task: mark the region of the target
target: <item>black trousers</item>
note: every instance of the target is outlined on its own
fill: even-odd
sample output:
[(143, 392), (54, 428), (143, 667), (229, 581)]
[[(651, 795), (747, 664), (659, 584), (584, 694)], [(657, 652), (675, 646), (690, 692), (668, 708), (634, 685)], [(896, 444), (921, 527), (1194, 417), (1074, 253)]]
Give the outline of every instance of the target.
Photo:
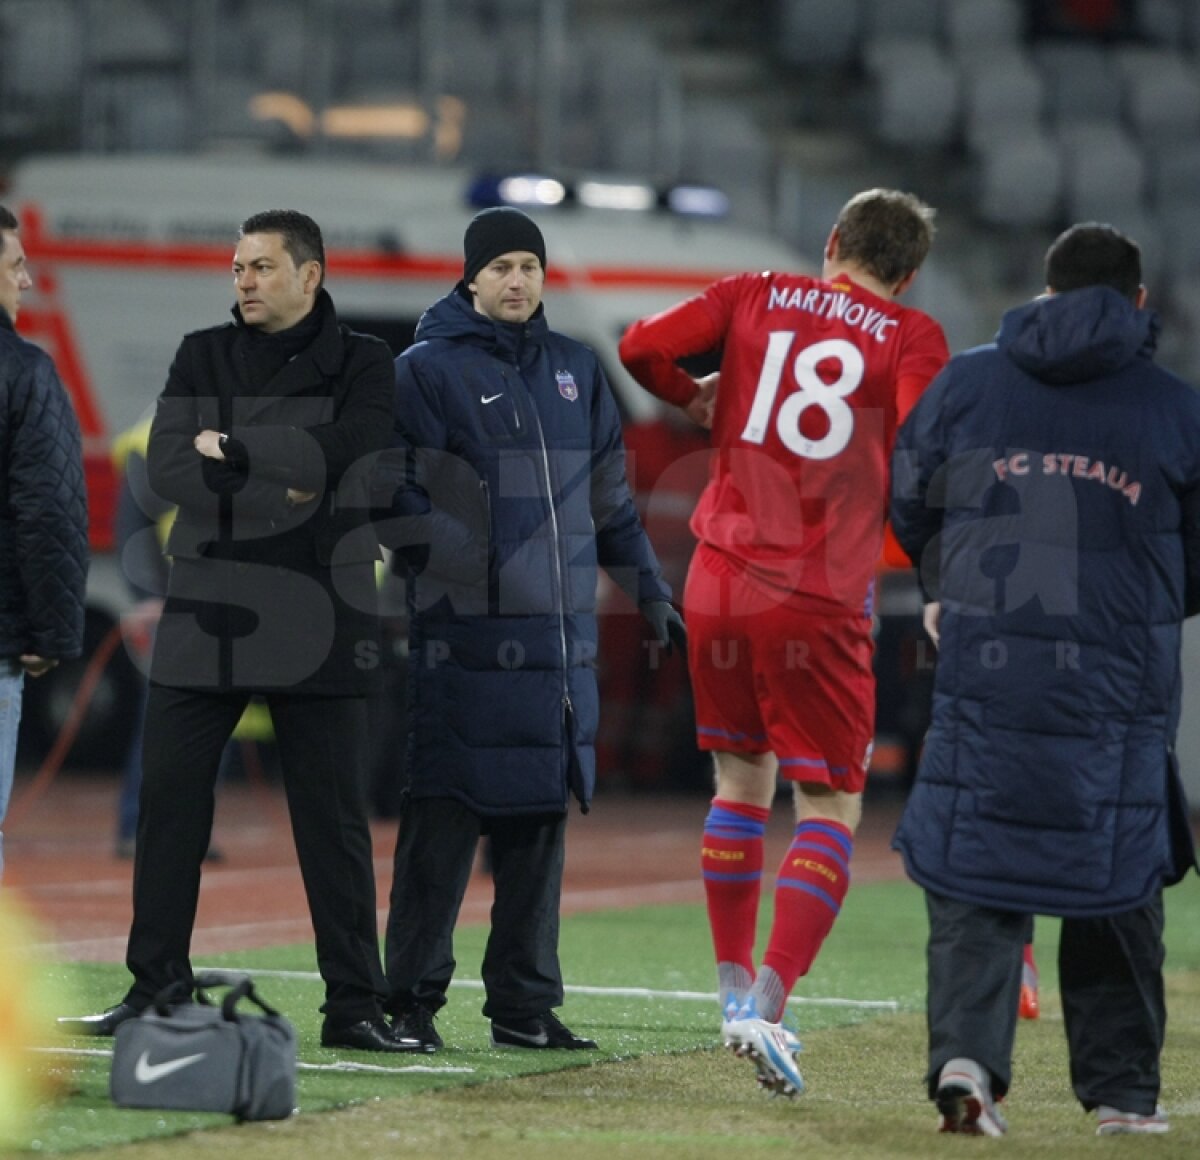
[(1160, 1065), (1166, 1026), (1163, 968), (1165, 960), (1163, 902), (1161, 892), (1151, 904), (1128, 912), (1098, 919), (1067, 919), (1063, 921), (1058, 964), (1073, 1091), (1088, 1110), (1101, 1104), (1147, 1115), (1155, 1111), (1161, 1086)]
[[(343, 1025), (378, 1016), (384, 988), (376, 918), (376, 896), (362, 754), (366, 733), (366, 710), (363, 698), (268, 694), (295, 845), (315, 932), (317, 961), (327, 992), (322, 1010), (330, 1024)], [(222, 752), (249, 699), (249, 693), (221, 694), (152, 686), (147, 706), (143, 746), (143, 768), (133, 885), (134, 911), (126, 962), (135, 979), (126, 1000), (141, 1008), (174, 979), (191, 978), (190, 945), (198, 901), (202, 861), (208, 847), (214, 811), (214, 787)]]
[[(1073, 1089), (1086, 1110), (1104, 1104), (1126, 1111), (1150, 1114), (1155, 1110), (1160, 1086), (1159, 1062), (1165, 1033), (1163, 911), (1161, 895), (1145, 907), (1104, 918), (1063, 918), (1058, 966)], [(1001, 1096), (1010, 1088), (1023, 947), (1031, 930), (1032, 916), (960, 902), (926, 891), (930, 930), (927, 952), (928, 1088), (932, 1099), (942, 1066), (954, 1057), (972, 1058), (991, 1073), (994, 1095)]]
[(385, 944), (388, 996), (384, 1007), (394, 1014), (417, 1002), (435, 1011), (443, 1006), (456, 963), (453, 952), (453, 932), (470, 876), (480, 836), (489, 836), (494, 892), (490, 931), (482, 967), (486, 996), (482, 1014), (492, 1019), (523, 1019), (562, 1005), (563, 987), (558, 952), (560, 898), (565, 848), (566, 814), (483, 818), (454, 799), (424, 798), (407, 801), (400, 818)]

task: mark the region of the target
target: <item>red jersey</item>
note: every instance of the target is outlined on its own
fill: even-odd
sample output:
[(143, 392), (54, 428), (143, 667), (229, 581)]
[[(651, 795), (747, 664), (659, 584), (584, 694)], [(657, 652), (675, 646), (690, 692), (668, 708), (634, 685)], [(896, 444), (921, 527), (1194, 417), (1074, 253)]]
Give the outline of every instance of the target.
[(623, 362), (642, 385), (668, 402), (685, 405), (695, 394), (695, 381), (675, 364), (680, 358), (720, 349), (722, 354), (712, 432), (715, 449), (707, 483), (690, 523), (696, 536), (764, 586), (826, 613), (868, 611), (888, 503), (889, 461), (896, 428), (949, 356), (943, 330), (930, 316), (878, 296), (840, 275), (829, 281), (801, 275), (768, 272), (727, 277), (682, 304), (632, 325), (619, 348)]

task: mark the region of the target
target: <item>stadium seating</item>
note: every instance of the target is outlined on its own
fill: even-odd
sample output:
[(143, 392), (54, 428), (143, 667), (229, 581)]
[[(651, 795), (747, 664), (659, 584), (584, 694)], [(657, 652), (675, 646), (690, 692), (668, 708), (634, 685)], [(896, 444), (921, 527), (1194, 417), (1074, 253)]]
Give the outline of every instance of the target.
[(1063, 188), (1063, 159), (1056, 142), (1041, 129), (1025, 129), (1009, 135), (996, 135), (980, 143), (975, 169), (975, 211), (981, 221), (994, 226), (1025, 228), (1048, 228), (1060, 217)]
[(876, 105), (871, 129), (880, 141), (894, 145), (927, 147), (949, 145), (959, 131), (959, 75), (950, 58), (932, 41), (889, 39), (877, 42), (869, 65), (874, 80)]
[[(312, 139), (251, 114), (250, 98), (264, 87), (293, 94), (314, 113), (340, 102), (406, 101), (450, 94), (461, 102), (461, 149), (453, 159), (476, 167), (548, 164), (583, 170), (706, 178), (728, 187), (737, 218), (782, 232), (795, 188), (810, 201), (817, 181), (788, 141), (794, 125), (812, 117), (827, 135), (845, 134), (876, 150), (883, 167), (929, 186), (931, 199), (989, 230), (1050, 232), (1079, 216), (1102, 216), (1170, 243), (1163, 269), (1188, 268), (1190, 204), (1200, 204), (1200, 1), (1138, 0), (1117, 35), (1104, 39), (1028, 38), (1029, 5), (1019, 0), (769, 0), (757, 6), (722, 0), (577, 0), (562, 9), (544, 8), (545, 0), (358, 0), (305, 4), (279, 0), (0, 0), (0, 143), (11, 157), (48, 146), (116, 150), (209, 148), (231, 142), (265, 149), (305, 147)], [(715, 59), (734, 50), (758, 53), (754, 92), (721, 87), (719, 68), (687, 70), (689, 41)], [(339, 143), (337, 148), (404, 160), (430, 156), (430, 143), (396, 139)], [(550, 46), (542, 38), (564, 19), (567, 35)], [(821, 205), (843, 192), (836, 181), (823, 186)], [(743, 32), (758, 19), (759, 37), (752, 46)]]
[(857, 52), (861, 16), (857, 0), (789, 0), (778, 5), (774, 20), (774, 52), (778, 59), (791, 66), (826, 65), (847, 65)]
[(1145, 209), (1147, 184), (1143, 155), (1124, 126), (1109, 122), (1080, 122), (1060, 127), (1058, 134), (1059, 144), (1063, 160), (1064, 202), (1066, 217), (1071, 220), (1100, 220), (1119, 222), (1125, 213), (1141, 213)]
[(1118, 66), (1124, 78), (1126, 117), (1133, 131), (1149, 148), (1168, 150), (1177, 142), (1195, 139), (1200, 132), (1200, 81), (1194, 61), (1188, 61), (1175, 52), (1150, 49), (1119, 60)]
[(968, 148), (977, 152), (987, 147), (988, 141), (998, 135), (1007, 137), (1038, 132), (1042, 123), (1045, 95), (1042, 75), (1026, 54), (1015, 49), (999, 47), (996, 51), (963, 66), (960, 71), (964, 108), (963, 135)]
[(865, 0), (865, 9), (863, 15), (863, 34), (865, 41), (905, 38), (936, 40), (941, 36), (945, 5), (956, 0)]
[(961, 60), (986, 56), (996, 52), (1012, 51), (1019, 47), (1022, 33), (1023, 15), (1017, 0), (954, 0), (944, 8), (945, 36), (953, 56)]
[(1042, 75), (1047, 97), (1046, 114), (1051, 122), (1075, 120), (1114, 119), (1121, 116), (1123, 98), (1121, 78), (1111, 65), (1108, 51), (1099, 44), (1071, 41), (1048, 41), (1033, 47), (1032, 56)]

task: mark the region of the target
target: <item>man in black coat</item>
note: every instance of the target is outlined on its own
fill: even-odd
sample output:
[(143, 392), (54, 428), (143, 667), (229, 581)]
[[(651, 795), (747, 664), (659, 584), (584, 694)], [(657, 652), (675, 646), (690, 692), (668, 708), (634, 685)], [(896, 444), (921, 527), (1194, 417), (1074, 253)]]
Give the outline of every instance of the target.
[(232, 323), (187, 335), (178, 351), (152, 425), (148, 453), (149, 484), (179, 509), (165, 548), (173, 567), (155, 643), (143, 744), (143, 775), (134, 870), (134, 914), (126, 960), (135, 980), (122, 1002), (99, 1016), (64, 1022), (69, 1030), (108, 1035), (174, 981), (192, 979), (189, 948), (213, 814), (213, 790), (221, 753), (252, 694), (264, 697), (273, 719), (295, 840), (316, 936), (317, 961), (327, 988), (321, 1044), (375, 1051), (411, 1051), (420, 1045), (395, 1037), (380, 1014), (383, 988), (365, 788), (366, 693), (377, 655), (374, 567), (380, 552), (367, 513), (366, 460), (386, 443), (391, 424), (392, 378), (387, 345), (340, 325), (323, 283), (326, 259), (317, 223), (296, 211), (267, 211), (243, 222), (233, 265), (237, 302)]
[[(59, 660), (78, 656), (82, 649), (85, 585), (88, 562), (87, 511), (79, 424), (49, 355), (17, 335), (14, 328), (22, 294), (32, 287), (15, 215), (0, 205), (0, 817), (3, 821), (12, 787), (25, 675), (39, 677), (56, 666)], [(0, 874), (3, 869), (3, 839), (0, 835)]]

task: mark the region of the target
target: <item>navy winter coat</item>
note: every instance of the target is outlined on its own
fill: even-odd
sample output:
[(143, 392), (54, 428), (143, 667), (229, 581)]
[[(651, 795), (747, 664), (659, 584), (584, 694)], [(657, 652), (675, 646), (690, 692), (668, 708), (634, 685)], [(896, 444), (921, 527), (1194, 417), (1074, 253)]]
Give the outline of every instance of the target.
[(0, 308), (0, 501), (0, 656), (14, 658), (25, 653), (53, 659), (77, 658), (82, 651), (88, 554), (87, 507), (79, 423), (47, 352), (17, 335), (6, 312)]
[(996, 908), (1079, 917), (1115, 913), (1145, 904), (1174, 873), (1167, 806), (1173, 741), (1179, 713), (1181, 621), (1200, 608), (1200, 394), (1151, 362), (1158, 322), (1111, 289), (1092, 287), (1037, 300), (1005, 314), (996, 343), (958, 355), (939, 375), (898, 434), (892, 517), (900, 542), (919, 565), (926, 591), (942, 605), (933, 716), (915, 783), (895, 841), (915, 882), (949, 897)]
[(383, 533), (385, 543), (402, 544), (410, 573), (410, 785), (414, 797), (455, 797), (482, 815), (564, 812), (571, 792), (587, 809), (594, 787), (594, 739), (598, 723), (596, 589), (600, 563), (637, 603), (670, 598), (628, 490), (618, 410), (597, 359), (589, 348), (549, 329), (541, 309), (525, 324), (497, 322), (476, 311), (462, 284), (427, 310), (417, 329), (417, 343), (396, 360), (396, 461), (404, 478), (392, 510), (402, 517)]

